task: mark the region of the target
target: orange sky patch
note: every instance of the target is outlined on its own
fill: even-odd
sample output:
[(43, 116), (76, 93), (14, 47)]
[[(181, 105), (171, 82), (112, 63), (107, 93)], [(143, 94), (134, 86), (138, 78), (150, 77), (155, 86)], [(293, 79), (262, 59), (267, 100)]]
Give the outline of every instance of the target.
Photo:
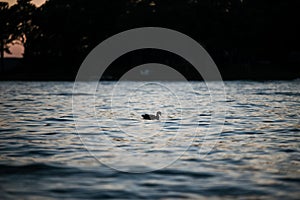
[[(46, 0), (32, 0), (33, 3), (37, 6), (39, 6), (43, 4)], [(16, 0), (6, 0), (6, 2), (8, 2), (10, 6), (16, 3), (18, 1)]]
[(24, 49), (24, 47), (22, 45), (16, 44), (12, 46), (11, 46), (10, 50), (12, 53), (13, 54), (8, 54), (4, 53), (4, 57), (16, 57), (20, 58), (23, 57)]

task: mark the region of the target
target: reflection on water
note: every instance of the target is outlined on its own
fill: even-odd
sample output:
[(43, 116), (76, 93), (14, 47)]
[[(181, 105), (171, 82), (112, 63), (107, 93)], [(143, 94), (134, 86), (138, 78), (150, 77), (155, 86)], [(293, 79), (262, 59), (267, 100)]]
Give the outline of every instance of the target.
[[(74, 103), (80, 111), (85, 114), (87, 122), (97, 116), (96, 124), (83, 123), (85, 119), (81, 119), (82, 125), (78, 128), (82, 141), (76, 132), (72, 109), (72, 95), (73, 83), (65, 82), (0, 82), (0, 89), (0, 183), (1, 198), (44, 198), (48, 199), (59, 198), (73, 199), (126, 198), (204, 198), (215, 197), (224, 198), (297, 199), (300, 194), (298, 190), (300, 181), (300, 142), (300, 81), (279, 82), (226, 82), (226, 102), (217, 105), (217, 109), (227, 109), (223, 131), (219, 134), (207, 131), (211, 123), (213, 110), (209, 94), (204, 84), (200, 82), (184, 83), (168, 82), (146, 85), (139, 82), (125, 82), (115, 88), (114, 83), (106, 82), (100, 84), (95, 94), (83, 90), (73, 95), (91, 104)], [(117, 164), (128, 169), (148, 168), (150, 171), (158, 166), (164, 167), (153, 172), (138, 174), (122, 173), (101, 164)], [(159, 110), (163, 112), (161, 121), (143, 121), (139, 115), (146, 113), (154, 113)], [(208, 133), (204, 144), (216, 144), (206, 157), (199, 157), (199, 150), (203, 144), (204, 132)], [(136, 163), (129, 155), (148, 156), (154, 159), (142, 159)], [(82, 142), (86, 143), (88, 148), (100, 162), (95, 159), (85, 148)], [(90, 88), (92, 83), (82, 83), (81, 87)], [(102, 142), (101, 139), (109, 138), (109, 143)], [(125, 151), (116, 152), (116, 148)], [(116, 95), (110, 96), (111, 91)], [(89, 108), (94, 111), (89, 113)], [(117, 157), (121, 162), (116, 162)]]

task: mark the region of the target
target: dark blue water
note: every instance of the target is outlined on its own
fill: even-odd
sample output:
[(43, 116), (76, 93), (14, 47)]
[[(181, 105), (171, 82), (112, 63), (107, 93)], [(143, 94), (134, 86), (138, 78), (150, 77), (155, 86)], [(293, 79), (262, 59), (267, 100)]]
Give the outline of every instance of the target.
[[(234, 198), (245, 199), (299, 199), (300, 177), (300, 81), (255, 82), (237, 81), (225, 83), (226, 99), (219, 99), (219, 104), (214, 104), (204, 83), (198, 82), (187, 83), (169, 82), (143, 84), (136, 82), (125, 82), (118, 85), (113, 82), (101, 83), (95, 93), (90, 93), (88, 89), (97, 83), (80, 83), (81, 91), (73, 93), (73, 82), (0, 82), (0, 199), (103, 199), (115, 198), (154, 199), (230, 199)], [(143, 121), (139, 115), (147, 112), (155, 114), (159, 110), (163, 113), (160, 121)], [(219, 83), (214, 83), (218, 94)], [(214, 114), (216, 110), (227, 111)], [(217, 123), (211, 123), (218, 117)], [(217, 127), (222, 127), (221, 133)]]

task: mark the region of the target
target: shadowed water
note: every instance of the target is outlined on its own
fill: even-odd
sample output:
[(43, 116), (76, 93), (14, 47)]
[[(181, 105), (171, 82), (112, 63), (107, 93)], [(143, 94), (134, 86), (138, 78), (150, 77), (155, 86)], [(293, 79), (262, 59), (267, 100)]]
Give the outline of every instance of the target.
[[(0, 82), (0, 189), (1, 199), (31, 199), (35, 198), (56, 199), (146, 198), (151, 199), (213, 198), (222, 199), (238, 197), (244, 199), (298, 199), (300, 194), (300, 86), (299, 81), (265, 82), (225, 82), (226, 98), (218, 104), (214, 104), (204, 83), (200, 82), (185, 83), (181, 82), (165, 82), (146, 84), (139, 82), (123, 82), (118, 85), (114, 82), (102, 82), (94, 93), (85, 92), (96, 83), (81, 83), (82, 91), (73, 93), (73, 82)], [(222, 133), (214, 132), (214, 127), (210, 127), (213, 119), (225, 116), (213, 115), (213, 109), (226, 110), (226, 116)], [(144, 121), (140, 115), (145, 113), (154, 114), (159, 110), (163, 113), (160, 121)], [(72, 95), (81, 101), (73, 102), (77, 109), (85, 114), (86, 119), (82, 119), (80, 113), (72, 113)], [(202, 146), (207, 145), (214, 148), (202, 157), (199, 152)], [(114, 169), (137, 172), (151, 171), (147, 173), (125, 173)], [(219, 83), (214, 83), (218, 94)], [(221, 119), (215, 126), (222, 126)], [(80, 126), (74, 126), (79, 121)], [(91, 108), (94, 112), (87, 112)]]

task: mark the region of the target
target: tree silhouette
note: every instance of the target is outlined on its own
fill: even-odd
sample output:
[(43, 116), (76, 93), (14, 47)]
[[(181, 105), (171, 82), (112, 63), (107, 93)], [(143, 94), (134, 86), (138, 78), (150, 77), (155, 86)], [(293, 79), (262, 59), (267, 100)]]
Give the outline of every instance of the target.
[(17, 4), (13, 5), (10, 9), (13, 14), (12, 15), (12, 24), (13, 24), (15, 28), (13, 34), (16, 39), (24, 46), (24, 58), (26, 58), (29, 50), (30, 50), (31, 41), (35, 39), (36, 35), (35, 35), (38, 29), (38, 26), (33, 23), (33, 16), (35, 15), (36, 9), (35, 5), (31, 3), (31, 0), (17, 0)]
[[(299, 31), (296, 27), (300, 26), (298, 13), (299, 1), (295, 0), (276, 1), (266, 0), (262, 1), (258, 0), (113, 0), (49, 0), (42, 6), (37, 8), (28, 0), (18, 0), (16, 5), (9, 8), (7, 4), (1, 4), (0, 23), (2, 54), (7, 48), (12, 40), (18, 39), (25, 47), (24, 57), (27, 64), (27, 69), (32, 66), (41, 73), (50, 73), (74, 76), (83, 60), (90, 51), (103, 40), (115, 34), (132, 28), (153, 26), (173, 29), (181, 32), (191, 37), (200, 43), (208, 52), (214, 60), (225, 78), (258, 78), (269, 77), (273, 78), (280, 77), (296, 77), (300, 75), (296, 67), (300, 62), (297, 58), (299, 54)], [(137, 63), (131, 59), (140, 59), (145, 53), (138, 56), (132, 55), (122, 60), (127, 63)], [(163, 55), (157, 54), (157, 60), (164, 61)], [(122, 63), (118, 62), (119, 66), (114, 70), (121, 71)]]
[(11, 21), (11, 14), (12, 14), (9, 8), (9, 6), (7, 2), (0, 2), (0, 59), (1, 59), (0, 63), (1, 67), (0, 66), (0, 71), (3, 69), (4, 65), (4, 54), (5, 52), (9, 54), (11, 54), (11, 53), (9, 49), (10, 45), (12, 45), (14, 40), (16, 39), (14, 34), (14, 29), (13, 25)]

